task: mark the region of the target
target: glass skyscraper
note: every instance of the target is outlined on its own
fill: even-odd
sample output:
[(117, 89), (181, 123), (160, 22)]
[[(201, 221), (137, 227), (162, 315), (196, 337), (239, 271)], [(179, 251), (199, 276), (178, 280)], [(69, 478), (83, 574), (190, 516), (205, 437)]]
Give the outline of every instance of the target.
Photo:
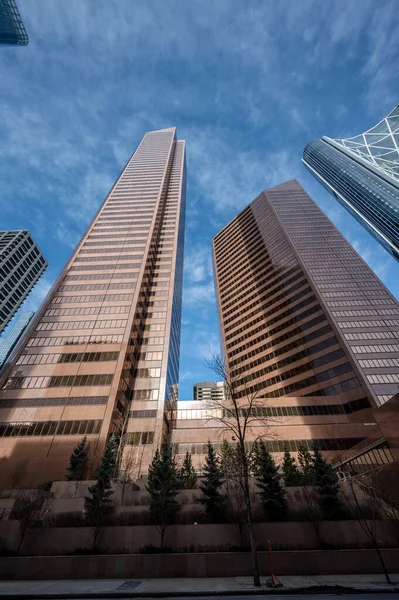
[(0, 0), (0, 45), (27, 45), (29, 40), (28, 36), (18, 9), (15, 0)]
[(72, 449), (85, 434), (88, 438), (95, 463), (101, 455), (104, 445), (112, 432), (122, 439), (124, 450), (138, 450), (134, 459), (144, 472), (164, 434), (164, 405), (174, 393), (178, 382), (185, 214), (185, 142), (176, 139), (175, 128), (147, 133), (121, 173), (30, 325), (24, 343), (0, 384), (0, 456), (4, 459), (3, 480), (10, 476), (17, 460), (24, 460), (28, 465), (25, 484), (32, 485), (46, 480), (63, 478)]
[[(223, 353), (237, 401), (244, 407), (256, 393), (257, 401), (248, 442), (263, 436), (277, 460), (281, 460), (285, 448), (296, 453), (301, 445), (309, 449), (315, 444), (332, 458), (345, 456), (355, 449), (361, 453), (368, 445), (378, 449), (387, 446), (373, 414), (397, 393), (399, 377), (399, 304), (368, 266), (299, 184), (293, 180), (264, 191), (217, 234), (213, 240), (216, 289)], [(186, 452), (191, 452), (196, 466), (203, 464), (207, 440), (220, 444), (226, 427), (211, 418), (205, 403), (191, 406), (179, 402), (172, 437), (175, 453), (182, 460)], [(227, 397), (221, 408), (228, 419), (231, 406)], [(265, 416), (274, 420), (268, 430)]]
[(363, 134), (347, 139), (335, 140), (325, 137), (311, 142), (304, 148), (303, 161), (308, 169), (326, 188), (373, 236), (395, 259), (399, 260), (399, 104), (389, 115), (374, 127)]
[(0, 232), (0, 333), (5, 329), (45, 270), (48, 264), (29, 232), (25, 230), (7, 230)]
[(24, 331), (32, 318), (34, 314), (33, 312), (24, 312), (19, 315), (11, 329), (6, 336), (0, 338), (0, 366), (1, 368), (13, 350)]

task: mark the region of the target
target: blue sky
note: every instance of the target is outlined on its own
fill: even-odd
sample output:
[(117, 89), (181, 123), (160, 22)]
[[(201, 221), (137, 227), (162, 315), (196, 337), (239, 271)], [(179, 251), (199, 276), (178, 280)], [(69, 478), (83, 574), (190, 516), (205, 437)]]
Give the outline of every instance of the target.
[(219, 345), (211, 264), (211, 237), (261, 191), (295, 176), (398, 298), (399, 294), (399, 266), (322, 188), (301, 165), (302, 149), (308, 141), (319, 136), (346, 137), (364, 131), (381, 119), (399, 100), (399, 14), (396, 0), (300, 0), (95, 0), (17, 0), (30, 38), (28, 47), (0, 49), (0, 199), (1, 228), (29, 228), (49, 262), (49, 268), (23, 308), (36, 309), (129, 156), (146, 131), (174, 126), (187, 142), (188, 178), (185, 279), (181, 355), (180, 398), (192, 398), (192, 383), (213, 377), (205, 366), (205, 357)]

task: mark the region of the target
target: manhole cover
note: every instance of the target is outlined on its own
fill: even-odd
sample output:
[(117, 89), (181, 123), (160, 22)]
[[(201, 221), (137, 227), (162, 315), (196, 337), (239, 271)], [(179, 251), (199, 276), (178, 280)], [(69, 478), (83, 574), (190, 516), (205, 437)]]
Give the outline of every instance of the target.
[(132, 581), (125, 581), (122, 585), (117, 588), (119, 590), (131, 590), (135, 589), (140, 585), (142, 584), (142, 581), (136, 581), (130, 580)]

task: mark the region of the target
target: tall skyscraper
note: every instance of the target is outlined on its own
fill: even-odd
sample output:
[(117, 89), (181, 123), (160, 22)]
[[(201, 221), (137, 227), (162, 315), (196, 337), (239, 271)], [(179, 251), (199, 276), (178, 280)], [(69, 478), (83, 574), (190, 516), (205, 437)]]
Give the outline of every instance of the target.
[(0, 452), (3, 459), (3, 478), (9, 476), (17, 461), (24, 460), (28, 466), (25, 484), (63, 477), (71, 451), (83, 435), (87, 435), (92, 452), (98, 457), (111, 432), (121, 436), (127, 446), (140, 447), (139, 463), (143, 469), (164, 435), (164, 405), (178, 380), (185, 211), (185, 143), (176, 139), (175, 128), (147, 133), (123, 170), (31, 324), (26, 344), (2, 383), (0, 393)]
[[(377, 445), (380, 441), (380, 431), (372, 415), (372, 409), (382, 405), (397, 392), (399, 381), (399, 304), (371, 270), (298, 183), (293, 180), (265, 191), (215, 236), (213, 242), (216, 286), (224, 353), (229, 373), (234, 380), (238, 401), (244, 403), (247, 396), (256, 393), (264, 405), (255, 415), (273, 417), (271, 451), (280, 452), (286, 447), (295, 452), (301, 442), (311, 448), (314, 439), (322, 450), (340, 453), (374, 439)], [(262, 422), (260, 418), (257, 431), (261, 435)], [(189, 450), (183, 444), (179, 451)]]
[(0, 338), (0, 367), (2, 367), (13, 350), (26, 328), (32, 318), (34, 314), (33, 312), (24, 312), (19, 315), (11, 329), (6, 336)]
[(29, 232), (25, 230), (11, 230), (7, 231), (0, 231), (0, 333), (4, 330), (45, 270), (48, 264)]
[(393, 257), (399, 260), (399, 104), (381, 122), (365, 133), (352, 138), (336, 140), (325, 137), (311, 142), (304, 148), (303, 161), (308, 169), (345, 208), (354, 216)]
[(216, 402), (225, 398), (225, 389), (224, 382), (202, 382), (194, 384), (193, 389), (193, 393), (194, 401), (212, 401)]
[(20, 14), (16, 4), (15, 0), (0, 0), (0, 45), (28, 45), (29, 39)]

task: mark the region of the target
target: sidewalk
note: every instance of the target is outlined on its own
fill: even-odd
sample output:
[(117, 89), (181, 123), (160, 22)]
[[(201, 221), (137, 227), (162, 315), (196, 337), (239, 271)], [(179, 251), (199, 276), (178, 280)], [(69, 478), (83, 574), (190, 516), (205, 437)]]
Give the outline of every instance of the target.
[(390, 576), (394, 585), (387, 585), (382, 575), (305, 576), (284, 576), (279, 578), (284, 587), (276, 589), (266, 587), (266, 577), (261, 578), (262, 588), (255, 588), (250, 577), (227, 578), (175, 579), (158, 579), (134, 580), (116, 579), (88, 580), (4, 581), (0, 582), (0, 597), (49, 599), (74, 598), (130, 598), (228, 595), (273, 594), (326, 593), (334, 593), (399, 592), (399, 574)]

